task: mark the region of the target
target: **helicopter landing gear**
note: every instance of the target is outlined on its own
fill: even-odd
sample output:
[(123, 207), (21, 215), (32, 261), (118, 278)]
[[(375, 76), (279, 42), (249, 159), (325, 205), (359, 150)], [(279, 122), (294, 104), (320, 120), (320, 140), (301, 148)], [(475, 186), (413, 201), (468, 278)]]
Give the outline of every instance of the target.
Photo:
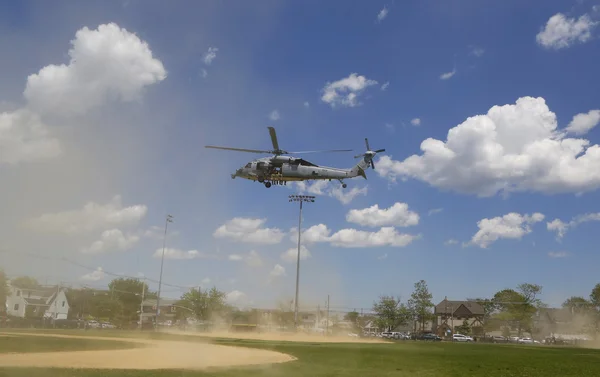
[(271, 186), (271, 182), (265, 182), (264, 184), (266, 188), (270, 188)]
[(264, 183), (264, 177), (260, 176), (262, 177), (258, 177), (258, 182), (263, 183)]
[(342, 188), (346, 188), (347, 187), (347, 183), (346, 185), (340, 178), (339, 182), (342, 184)]

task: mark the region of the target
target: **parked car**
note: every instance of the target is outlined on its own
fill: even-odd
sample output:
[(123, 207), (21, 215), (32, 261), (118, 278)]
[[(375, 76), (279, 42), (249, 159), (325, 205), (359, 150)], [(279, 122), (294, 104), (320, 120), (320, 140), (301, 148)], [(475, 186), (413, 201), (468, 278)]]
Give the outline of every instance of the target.
[(518, 343), (521, 344), (533, 344), (534, 342), (535, 341), (531, 338), (520, 338), (519, 340), (518, 338)]
[(473, 342), (473, 338), (465, 335), (459, 334), (453, 334), (452, 339), (453, 341), (458, 342)]
[(508, 341), (508, 339), (502, 336), (493, 336), (491, 340), (494, 343), (507, 343)]
[(421, 335), (420, 340), (429, 341), (441, 341), (442, 339), (442, 338), (434, 334), (429, 333)]

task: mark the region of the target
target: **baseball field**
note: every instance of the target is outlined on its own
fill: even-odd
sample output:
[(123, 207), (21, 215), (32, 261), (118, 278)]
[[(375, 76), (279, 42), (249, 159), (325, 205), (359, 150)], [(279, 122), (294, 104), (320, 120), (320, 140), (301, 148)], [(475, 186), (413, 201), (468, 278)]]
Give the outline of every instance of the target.
[(546, 346), (436, 343), (409, 341), (398, 342), (370, 341), (301, 336), (282, 336), (215, 334), (203, 336), (166, 333), (152, 333), (109, 331), (21, 331), (1, 332), (0, 337), (0, 376), (14, 377), (135, 376), (153, 377), (232, 376), (437, 376), (535, 377), (540, 376), (600, 376), (600, 350)]

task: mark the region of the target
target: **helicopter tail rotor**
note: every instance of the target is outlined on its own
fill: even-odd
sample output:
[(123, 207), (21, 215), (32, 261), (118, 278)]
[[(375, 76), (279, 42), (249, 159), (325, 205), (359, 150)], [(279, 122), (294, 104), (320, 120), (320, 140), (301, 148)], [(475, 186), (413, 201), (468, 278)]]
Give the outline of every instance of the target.
[(365, 138), (365, 143), (367, 150), (365, 153), (354, 156), (354, 158), (359, 158), (363, 157), (371, 167), (375, 170), (375, 165), (373, 161), (373, 159), (377, 153), (385, 152), (385, 149), (380, 149), (373, 151), (370, 150), (370, 148), (369, 143), (367, 138)]

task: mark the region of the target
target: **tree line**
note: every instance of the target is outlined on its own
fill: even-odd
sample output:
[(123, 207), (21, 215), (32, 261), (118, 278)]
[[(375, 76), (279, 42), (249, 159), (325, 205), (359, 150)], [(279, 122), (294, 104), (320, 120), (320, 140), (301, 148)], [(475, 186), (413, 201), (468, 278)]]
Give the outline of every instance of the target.
[[(469, 335), (481, 335), (494, 331), (502, 331), (503, 335), (508, 336), (515, 333), (520, 336), (525, 332), (534, 335), (539, 335), (558, 321), (550, 314), (540, 320), (540, 313), (549, 313), (548, 306), (539, 299), (544, 287), (536, 284), (524, 283), (512, 288), (502, 289), (489, 298), (477, 298), (463, 300), (478, 303), (483, 310), (480, 320), (475, 326), (466, 320), (460, 325), (453, 327), (454, 332)], [(373, 303), (372, 314), (362, 316), (355, 311), (346, 314), (345, 319), (354, 323), (357, 331), (363, 329), (370, 323), (380, 330), (389, 331), (399, 328), (406, 328), (413, 332), (426, 332), (432, 328), (427, 324), (438, 322), (434, 309), (433, 296), (430, 292), (425, 280), (420, 280), (414, 284), (414, 289), (409, 298), (404, 302), (398, 297), (386, 295), (380, 297)], [(574, 331), (585, 333), (596, 336), (600, 331), (600, 284), (597, 284), (592, 290), (588, 298), (573, 296), (564, 301), (562, 308), (567, 309), (569, 320), (577, 325)]]

